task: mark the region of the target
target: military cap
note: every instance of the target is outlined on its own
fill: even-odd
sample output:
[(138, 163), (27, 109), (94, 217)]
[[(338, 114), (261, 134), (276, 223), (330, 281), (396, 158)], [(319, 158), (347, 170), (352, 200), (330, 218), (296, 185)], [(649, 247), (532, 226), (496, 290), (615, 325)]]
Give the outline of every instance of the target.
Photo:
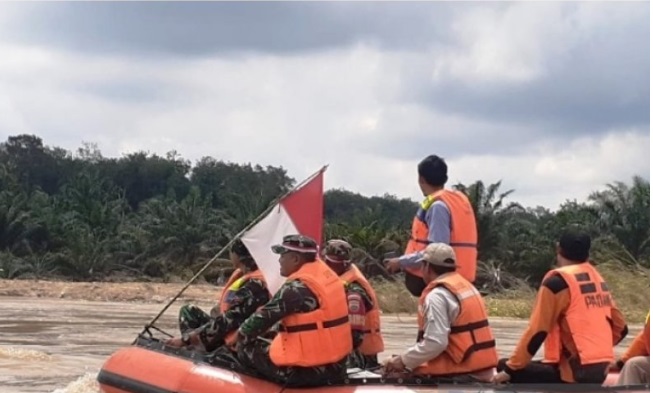
[(334, 239), (327, 242), (324, 249), (324, 258), (330, 262), (339, 263), (346, 263), (350, 262), (351, 258), (352, 246), (347, 242), (343, 240)]
[(317, 253), (317, 243), (311, 238), (307, 236), (297, 234), (284, 236), (281, 244), (275, 245), (271, 247), (273, 252), (277, 254), (281, 254), (290, 251), (301, 253)]

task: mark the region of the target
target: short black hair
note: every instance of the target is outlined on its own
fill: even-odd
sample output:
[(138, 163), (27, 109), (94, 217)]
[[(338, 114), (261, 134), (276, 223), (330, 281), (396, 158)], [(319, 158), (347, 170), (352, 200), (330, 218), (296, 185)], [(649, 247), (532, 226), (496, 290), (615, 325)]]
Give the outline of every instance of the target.
[(302, 263), (307, 263), (311, 262), (316, 261), (317, 255), (316, 253), (297, 253), (299, 256)]
[(231, 247), (230, 250), (234, 253), (240, 257), (251, 257), (251, 255), (249, 251), (245, 245), (242, 241), (242, 240), (238, 239), (233, 242)]
[(240, 261), (247, 267), (252, 268), (256, 266), (254, 259), (245, 245), (239, 238), (232, 245), (230, 250), (239, 257)]
[(444, 186), (448, 179), (448, 175), (447, 173), (448, 169), (447, 165), (443, 159), (436, 155), (429, 155), (418, 164), (418, 174), (430, 185), (436, 187), (440, 187)]
[(565, 258), (571, 261), (578, 263), (586, 262), (588, 260), (591, 246), (591, 238), (587, 233), (574, 229), (566, 229), (561, 236), (559, 240), (560, 254)]

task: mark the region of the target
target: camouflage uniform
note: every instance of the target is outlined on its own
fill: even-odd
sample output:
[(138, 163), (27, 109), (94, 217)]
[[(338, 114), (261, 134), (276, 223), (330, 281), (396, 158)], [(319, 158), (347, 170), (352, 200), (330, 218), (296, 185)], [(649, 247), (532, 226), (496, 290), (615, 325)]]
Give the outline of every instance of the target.
[[(362, 344), (364, 337), (364, 323), (356, 323), (361, 317), (364, 318), (367, 311), (373, 308), (372, 299), (362, 286), (356, 282), (352, 282), (346, 286), (347, 295), (352, 331), (353, 345), (354, 349), (348, 358), (347, 363), (348, 368), (353, 368), (370, 369), (378, 366), (378, 359), (376, 355), (364, 356), (357, 349)], [(326, 243), (321, 256), (330, 264), (343, 264), (345, 273), (351, 265), (351, 257), (352, 247), (348, 242), (341, 240), (331, 240)]]
[[(239, 330), (238, 357), (243, 366), (257, 370), (262, 376), (275, 382), (289, 386), (322, 386), (329, 382), (342, 381), (346, 376), (346, 357), (339, 362), (323, 366), (311, 367), (293, 367), (277, 366), (271, 361), (269, 353), (271, 342), (266, 339), (259, 337), (267, 333), (285, 317), (293, 314), (310, 312), (319, 308), (318, 300), (315, 295), (305, 284), (298, 280), (287, 280), (270, 301), (263, 308), (251, 315), (241, 326)], [(317, 247), (312, 239), (301, 236), (292, 235), (284, 237), (284, 243), (292, 241), (300, 247)]]
[[(193, 330), (199, 330), (199, 338), (207, 351), (211, 352), (224, 345), (224, 340), (227, 334), (237, 330), (240, 325), (260, 307), (267, 303), (270, 299), (270, 295), (264, 282), (259, 279), (253, 278), (248, 280), (230, 297), (228, 310), (215, 318), (211, 318), (196, 307), (190, 306), (183, 308), (180, 312), (180, 324)], [(200, 328), (192, 327), (191, 323), (198, 323), (202, 321)], [(183, 316), (183, 322), (181, 313), (188, 313)]]

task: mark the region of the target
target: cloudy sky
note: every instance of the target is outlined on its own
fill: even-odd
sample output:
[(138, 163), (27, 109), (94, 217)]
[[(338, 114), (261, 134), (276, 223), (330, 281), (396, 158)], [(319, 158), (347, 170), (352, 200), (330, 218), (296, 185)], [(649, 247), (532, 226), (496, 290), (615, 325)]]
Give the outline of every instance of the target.
[(649, 95), (649, 3), (505, 3), (374, 3), (368, 2), (266, 3), (56, 3), (0, 3), (0, 138), (21, 133), (36, 133), (48, 144), (74, 150), (84, 141), (95, 142), (107, 157), (143, 149), (162, 154), (173, 149), (193, 161), (207, 155), (226, 160), (284, 166), (298, 181), (328, 162), (326, 188), (342, 187), (367, 195), (388, 193), (419, 199), (415, 166), (426, 154), (441, 154), (449, 163), (451, 183), (503, 180), (504, 187), (517, 189), (513, 198), (527, 205), (556, 207), (566, 199), (585, 199), (589, 192), (615, 180), (629, 181), (635, 173), (650, 178)]

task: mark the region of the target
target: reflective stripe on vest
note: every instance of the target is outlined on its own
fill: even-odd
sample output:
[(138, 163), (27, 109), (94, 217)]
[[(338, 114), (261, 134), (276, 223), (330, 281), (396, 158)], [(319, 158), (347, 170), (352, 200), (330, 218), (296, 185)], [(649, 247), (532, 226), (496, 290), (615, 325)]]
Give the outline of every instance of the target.
[(453, 375), (485, 370), (496, 366), (498, 362), (495, 339), (490, 328), (484, 302), (480, 294), (476, 288), (458, 273), (448, 273), (429, 283), (420, 297), (418, 312), (418, 330), (423, 333), (424, 325), (424, 310), (426, 297), (434, 289), (439, 286), (443, 286), (458, 298), (460, 305), (460, 311), (458, 316), (451, 326), (448, 345), (445, 351), (435, 358), (417, 368), (414, 372), (419, 375)]
[(229, 292), (230, 287), (240, 278), (243, 276), (243, 272), (239, 269), (235, 269), (231, 276), (230, 276), (221, 293), (218, 304), (221, 313), (223, 313), (229, 308), (229, 304), (228, 300)]
[[(570, 294), (570, 304), (563, 317), (567, 324), (571, 335), (570, 339), (574, 344), (579, 356), (581, 365), (593, 364), (612, 361), (614, 355), (611, 323), (610, 325), (612, 298), (606, 283), (596, 269), (590, 263), (585, 262), (551, 270), (545, 275), (543, 282), (554, 275), (558, 275), (565, 280), (569, 288)], [(553, 331), (548, 333), (544, 343), (544, 361), (548, 363), (559, 363), (563, 356), (568, 358), (572, 355), (569, 348), (565, 348), (560, 321)]]
[(311, 367), (331, 364), (342, 360), (353, 350), (353, 346), (347, 299), (345, 289), (341, 280), (324, 262), (319, 260), (303, 264), (299, 270), (288, 277), (287, 280), (298, 280), (305, 284), (318, 300), (318, 309), (307, 313), (297, 313), (284, 317), (281, 322), (282, 329), (274, 338), (270, 347), (270, 359), (276, 366), (288, 366)]
[[(458, 272), (470, 282), (475, 282), (478, 255), (477, 246), (478, 236), (475, 215), (472, 207), (467, 197), (462, 192), (455, 190), (440, 190), (426, 197), (422, 203), (413, 221), (411, 235), (404, 253), (409, 254), (425, 249), (430, 242), (428, 238), (429, 229), (425, 220), (426, 211), (437, 201), (442, 201), (450, 211), (451, 221), (450, 246), (455, 250), (458, 266)], [(405, 269), (415, 276), (422, 277), (421, 268), (417, 267)]]
[(352, 264), (350, 268), (339, 277), (348, 284), (355, 282), (362, 286), (365, 291), (372, 301), (372, 310), (366, 310), (363, 334), (364, 333), (363, 341), (358, 348), (359, 352), (364, 355), (377, 355), (385, 350), (383, 338), (381, 332), (380, 308), (376, 294), (374, 290), (367, 280), (357, 267), (358, 266)]

